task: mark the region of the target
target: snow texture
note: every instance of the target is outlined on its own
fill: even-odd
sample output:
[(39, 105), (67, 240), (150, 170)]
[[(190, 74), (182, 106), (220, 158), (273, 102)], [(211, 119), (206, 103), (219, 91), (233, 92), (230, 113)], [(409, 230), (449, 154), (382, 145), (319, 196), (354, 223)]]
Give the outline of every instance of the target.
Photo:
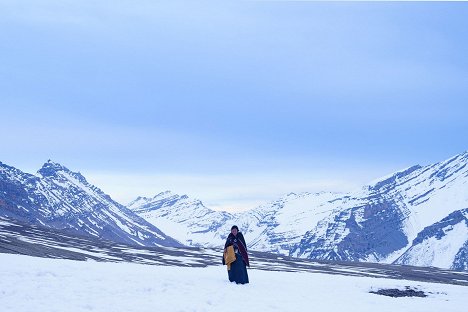
[[(5, 312), (80, 312), (89, 311), (102, 312), (207, 311), (329, 311), (392, 312), (398, 311), (427, 312), (434, 311), (457, 312), (465, 310), (467, 287), (461, 286), (375, 278), (332, 275), (317, 273), (299, 273), (249, 270), (251, 283), (246, 285), (236, 285), (228, 282), (226, 268), (222, 266), (213, 266), (201, 268), (166, 267), (124, 263), (100, 263), (92, 261), (81, 262), (77, 261), (35, 258), (26, 256), (0, 254), (0, 296), (1, 310)], [(429, 295), (425, 298), (392, 298), (369, 293), (384, 288), (400, 289), (404, 290), (407, 286)]]

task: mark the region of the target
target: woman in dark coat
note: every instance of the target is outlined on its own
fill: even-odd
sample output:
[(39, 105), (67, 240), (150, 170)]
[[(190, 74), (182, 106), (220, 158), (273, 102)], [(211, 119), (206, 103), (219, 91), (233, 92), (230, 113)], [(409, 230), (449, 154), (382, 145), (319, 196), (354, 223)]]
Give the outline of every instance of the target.
[(246, 266), (249, 266), (249, 261), (247, 251), (247, 246), (244, 238), (238, 227), (234, 225), (231, 229), (231, 232), (227, 238), (225, 245), (225, 251), (228, 246), (233, 245), (236, 258), (236, 260), (232, 263), (228, 271), (229, 282), (235, 282), (238, 284), (245, 284), (249, 282)]

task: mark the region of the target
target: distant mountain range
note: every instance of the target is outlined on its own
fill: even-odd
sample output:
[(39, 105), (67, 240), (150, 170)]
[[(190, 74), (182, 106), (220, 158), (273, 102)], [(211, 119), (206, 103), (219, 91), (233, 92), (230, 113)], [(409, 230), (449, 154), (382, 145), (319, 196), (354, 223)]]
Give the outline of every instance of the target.
[(468, 151), (442, 162), (426, 166), (415, 166), (395, 173), (363, 187), (358, 191), (346, 194), (332, 193), (291, 193), (277, 200), (246, 212), (234, 214), (209, 209), (200, 201), (166, 191), (151, 198), (140, 197), (128, 205), (130, 209), (178, 240), (190, 246), (221, 246), (232, 225), (237, 224), (244, 234), (251, 249), (310, 259), (392, 263), (422, 266), (434, 266), (468, 271)]
[(149, 223), (122, 205), (114, 201), (98, 188), (88, 183), (80, 173), (73, 172), (60, 164), (49, 161), (34, 175), (23, 172), (13, 167), (0, 163), (0, 216), (6, 217), (31, 224), (61, 230), (65, 232), (94, 237), (127, 244), (145, 246), (182, 246), (179, 242), (166, 235), (155, 226)]
[(207, 208), (201, 201), (167, 191), (150, 198), (139, 197), (126, 206), (117, 203), (98, 188), (88, 183), (80, 173), (73, 172), (60, 164), (49, 161), (34, 176), (0, 162), (0, 216), (8, 219), (61, 231), (69, 235), (85, 236), (137, 246), (183, 246), (222, 247), (232, 224), (238, 225), (244, 235), (251, 250), (278, 253), (288, 256), (320, 260), (392, 263), (421, 266), (432, 266), (468, 271), (468, 151), (442, 162), (426, 166), (414, 166), (373, 182), (352, 193), (290, 193), (277, 200), (242, 213), (221, 212)]

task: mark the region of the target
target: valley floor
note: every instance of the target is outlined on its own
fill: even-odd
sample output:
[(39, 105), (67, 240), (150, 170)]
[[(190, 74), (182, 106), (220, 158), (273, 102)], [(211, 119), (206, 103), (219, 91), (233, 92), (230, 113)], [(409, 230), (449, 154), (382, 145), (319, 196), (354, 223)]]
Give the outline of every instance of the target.
[[(114, 312), (145, 311), (243, 311), (357, 311), (361, 312), (430, 311), (456, 312), (464, 310), (468, 304), (468, 287), (461, 286), (379, 278), (345, 276), (303, 272), (279, 272), (259, 270), (249, 270), (250, 285), (235, 285), (227, 281), (226, 266), (211, 266), (204, 268), (159, 266), (125, 263), (105, 263), (90, 261), (79, 261), (48, 259), (18, 255), (0, 254), (0, 310), (6, 312), (46, 312), (110, 311)], [(426, 298), (409, 297), (395, 298), (368, 293), (379, 288), (397, 288), (404, 289), (407, 285), (429, 294)]]

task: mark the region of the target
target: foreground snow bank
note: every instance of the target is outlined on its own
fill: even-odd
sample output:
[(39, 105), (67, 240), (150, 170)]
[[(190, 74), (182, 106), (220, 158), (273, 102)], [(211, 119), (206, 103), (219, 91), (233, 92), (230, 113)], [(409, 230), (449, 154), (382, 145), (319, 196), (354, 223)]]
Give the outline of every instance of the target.
[[(463, 311), (468, 303), (468, 287), (397, 280), (304, 273), (296, 273), (249, 270), (251, 285), (236, 285), (228, 282), (226, 268), (221, 266), (202, 268), (170, 267), (122, 263), (105, 263), (35, 258), (24, 256), (0, 254), (0, 310), (4, 312), (40, 312), (113, 311), (111, 312), (146, 311), (156, 312), (165, 311), (261, 311), (357, 311), (361, 312), (430, 311)], [(380, 288), (402, 288), (409, 285), (428, 294), (428, 298), (392, 298), (369, 293)]]

